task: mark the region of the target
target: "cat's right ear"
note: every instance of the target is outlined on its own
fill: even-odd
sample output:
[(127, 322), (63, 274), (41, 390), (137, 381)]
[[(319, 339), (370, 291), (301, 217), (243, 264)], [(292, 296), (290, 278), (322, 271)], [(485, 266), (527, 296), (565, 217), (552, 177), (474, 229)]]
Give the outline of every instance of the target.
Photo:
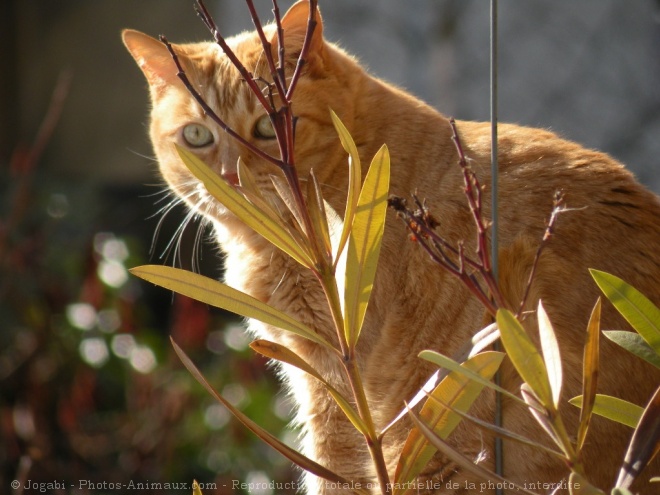
[[(308, 0), (299, 0), (286, 12), (281, 21), (284, 34), (284, 46), (288, 63), (295, 65), (301, 52), (307, 31), (310, 6)], [(317, 61), (322, 59), (324, 55), (323, 24), (320, 12), (317, 5), (315, 14), (316, 24), (310, 43), (309, 50), (307, 54), (307, 64), (313, 67)], [(279, 46), (277, 34), (274, 34), (271, 40), (274, 55), (277, 56), (278, 44)]]
[(125, 29), (122, 33), (122, 39), (124, 44), (137, 63), (144, 74), (149, 84), (153, 96), (158, 96), (168, 86), (182, 84), (177, 75), (178, 70), (167, 48), (162, 42), (151, 37), (141, 32), (129, 29)]

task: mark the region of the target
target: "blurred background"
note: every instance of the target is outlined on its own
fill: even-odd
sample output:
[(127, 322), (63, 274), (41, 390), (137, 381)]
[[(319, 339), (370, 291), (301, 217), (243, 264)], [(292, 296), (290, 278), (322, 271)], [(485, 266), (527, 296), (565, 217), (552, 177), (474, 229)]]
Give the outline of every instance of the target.
[[(222, 263), (210, 242), (199, 253), (193, 249), (199, 226), (193, 221), (177, 239), (186, 211), (160, 212), (166, 204), (147, 138), (148, 93), (141, 74), (120, 43), (120, 29), (130, 27), (181, 42), (208, 39), (208, 34), (192, 9), (193, 0), (1, 0), (0, 7), (0, 493), (11, 493), (10, 481), (63, 482), (64, 487), (50, 487), (46, 493), (102, 493), (79, 483), (190, 483), (193, 478), (217, 484), (203, 493), (246, 493), (232, 489), (232, 480), (255, 482), (296, 478), (288, 463), (235, 423), (194, 381), (173, 354), (168, 337), (173, 336), (220, 391), (262, 425), (292, 443), (296, 432), (284, 429), (291, 409), (264, 361), (249, 351), (238, 318), (145, 284), (128, 275), (127, 268), (148, 262), (188, 267), (200, 261), (202, 274), (219, 277)], [(500, 119), (553, 130), (570, 139), (607, 152), (626, 163), (646, 186), (660, 193), (660, 4), (659, 0), (500, 1)], [(326, 36), (357, 56), (375, 74), (410, 90), (444, 113), (462, 119), (489, 119), (489, 7), (485, 0), (320, 0)], [(252, 27), (243, 0), (206, 0), (226, 36)], [(264, 19), (270, 19), (271, 1), (255, 0)], [(141, 491), (145, 493), (183, 493), (175, 488)], [(283, 11), (293, 2), (281, 1)]]

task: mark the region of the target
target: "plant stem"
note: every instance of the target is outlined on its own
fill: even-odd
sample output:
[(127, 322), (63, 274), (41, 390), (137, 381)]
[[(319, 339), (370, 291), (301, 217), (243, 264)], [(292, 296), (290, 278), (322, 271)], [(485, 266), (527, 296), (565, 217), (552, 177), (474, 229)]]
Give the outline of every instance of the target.
[(326, 265), (320, 272), (319, 280), (324, 290), (330, 311), (335, 325), (342, 354), (342, 362), (349, 384), (351, 388), (357, 409), (359, 415), (366, 425), (367, 431), (365, 435), (365, 440), (375, 467), (382, 495), (390, 493), (390, 482), (379, 436), (376, 431), (368, 402), (363, 385), (354, 349), (349, 347), (344, 330), (344, 321), (341, 309), (340, 298), (334, 271), (331, 265)]

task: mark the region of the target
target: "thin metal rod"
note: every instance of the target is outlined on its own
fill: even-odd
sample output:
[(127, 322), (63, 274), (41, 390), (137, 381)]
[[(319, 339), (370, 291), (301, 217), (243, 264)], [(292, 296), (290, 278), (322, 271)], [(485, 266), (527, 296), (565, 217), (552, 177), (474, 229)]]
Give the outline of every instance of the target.
[[(491, 179), (492, 183), (491, 228), (491, 255), (492, 271), (495, 281), (499, 281), (498, 230), (499, 225), (498, 218), (498, 178), (499, 174), (498, 165), (498, 38), (497, 29), (498, 25), (497, 6), (497, 0), (490, 0), (490, 109), (491, 131)], [(503, 446), (501, 437), (495, 437), (495, 471), (499, 476), (503, 476)], [(495, 425), (502, 428), (502, 398), (500, 393), (496, 393)], [(501, 378), (499, 371), (494, 379), (499, 386)], [(503, 495), (503, 489), (497, 488), (496, 495)], [(500, 347), (498, 342), (496, 348)]]

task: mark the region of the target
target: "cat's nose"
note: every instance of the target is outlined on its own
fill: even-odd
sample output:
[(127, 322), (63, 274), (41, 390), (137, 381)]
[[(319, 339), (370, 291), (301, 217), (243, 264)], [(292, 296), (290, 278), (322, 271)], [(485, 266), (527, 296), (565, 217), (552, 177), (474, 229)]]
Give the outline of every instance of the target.
[(225, 181), (234, 186), (238, 186), (239, 184), (239, 178), (237, 173), (227, 173), (223, 172), (222, 171), (221, 176)]
[(226, 148), (222, 150), (221, 157), (221, 176), (229, 183), (233, 185), (238, 185), (239, 183), (237, 168), (238, 154), (232, 153), (230, 149)]

